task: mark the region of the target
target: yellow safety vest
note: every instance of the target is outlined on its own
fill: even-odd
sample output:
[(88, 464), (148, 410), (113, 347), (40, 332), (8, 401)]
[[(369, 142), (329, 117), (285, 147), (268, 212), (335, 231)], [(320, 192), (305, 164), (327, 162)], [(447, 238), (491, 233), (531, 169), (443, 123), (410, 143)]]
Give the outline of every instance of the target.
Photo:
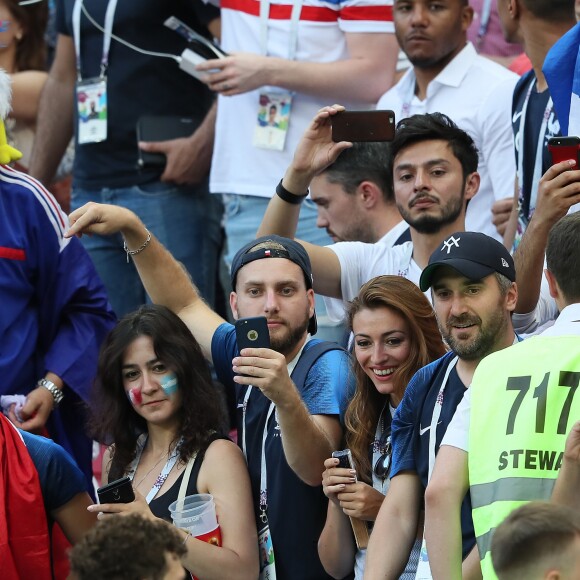
[(545, 337), (537, 336), (488, 356), (478, 365), (471, 387), (471, 404), (468, 460), (472, 513), (484, 580), (497, 578), (493, 569), (490, 550), (493, 531), (513, 509), (526, 502), (537, 499), (549, 499), (562, 462), (566, 436), (574, 422), (580, 418), (580, 336)]

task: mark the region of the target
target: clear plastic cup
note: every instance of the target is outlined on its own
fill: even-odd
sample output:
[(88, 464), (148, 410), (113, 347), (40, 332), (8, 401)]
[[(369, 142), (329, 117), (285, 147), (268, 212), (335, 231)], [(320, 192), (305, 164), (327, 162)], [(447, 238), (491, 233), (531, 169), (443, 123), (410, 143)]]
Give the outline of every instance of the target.
[(207, 541), (221, 545), (221, 537), (219, 530), (213, 497), (211, 494), (195, 494), (174, 502), (168, 507), (174, 524), (176, 527), (188, 529), (194, 537)]

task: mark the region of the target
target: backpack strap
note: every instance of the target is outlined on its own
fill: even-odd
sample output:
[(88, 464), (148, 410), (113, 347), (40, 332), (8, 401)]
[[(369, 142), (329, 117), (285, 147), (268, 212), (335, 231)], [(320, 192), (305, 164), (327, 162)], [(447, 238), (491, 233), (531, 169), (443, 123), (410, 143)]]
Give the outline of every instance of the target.
[(298, 389), (301, 392), (305, 384), (308, 373), (317, 360), (325, 353), (334, 350), (341, 350), (347, 352), (342, 346), (335, 342), (327, 341), (322, 341), (303, 351), (291, 374), (291, 378)]

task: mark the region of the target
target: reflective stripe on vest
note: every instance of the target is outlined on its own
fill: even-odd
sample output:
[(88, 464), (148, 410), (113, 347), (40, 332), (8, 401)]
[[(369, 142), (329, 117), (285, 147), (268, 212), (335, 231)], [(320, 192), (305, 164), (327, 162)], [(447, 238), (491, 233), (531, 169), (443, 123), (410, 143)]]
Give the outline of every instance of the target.
[(474, 526), (479, 549), (484, 580), (496, 578), (492, 566), (490, 548), (493, 531), (513, 509), (530, 500), (549, 498), (562, 461), (566, 436), (574, 422), (580, 418), (580, 338), (576, 336), (535, 337), (486, 357), (478, 366), (472, 382), (469, 445), (469, 474)]

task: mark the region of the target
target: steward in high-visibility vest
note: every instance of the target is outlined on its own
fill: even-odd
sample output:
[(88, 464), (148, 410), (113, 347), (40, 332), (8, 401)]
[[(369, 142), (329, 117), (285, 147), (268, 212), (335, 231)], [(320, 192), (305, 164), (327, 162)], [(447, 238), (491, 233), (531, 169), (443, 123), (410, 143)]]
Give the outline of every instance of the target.
[(493, 570), (490, 548), (493, 531), (513, 509), (526, 502), (537, 499), (549, 499), (562, 462), (566, 436), (570, 428), (580, 416), (580, 338), (576, 336), (537, 336), (483, 358), (476, 371), (471, 387), (471, 410), (468, 465), (473, 519), (484, 580), (497, 578)]

